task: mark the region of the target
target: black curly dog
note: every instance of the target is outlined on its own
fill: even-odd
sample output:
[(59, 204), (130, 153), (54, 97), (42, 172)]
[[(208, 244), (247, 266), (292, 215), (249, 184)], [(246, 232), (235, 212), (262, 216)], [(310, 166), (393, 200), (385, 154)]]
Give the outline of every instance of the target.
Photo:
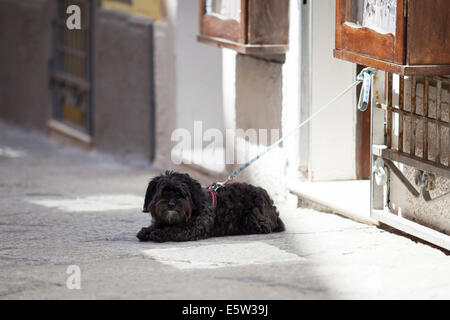
[(203, 239), (213, 237), (231, 235), (260, 234), (284, 231), (284, 225), (272, 200), (264, 189), (245, 183), (231, 183), (222, 187), (215, 192), (210, 189), (203, 189), (199, 183), (187, 174), (168, 171), (151, 180), (146, 191), (143, 212), (150, 212), (152, 219), (152, 224), (148, 227), (144, 227), (138, 232), (137, 237), (140, 241), (154, 241), (158, 242), (173, 241), (186, 241)]

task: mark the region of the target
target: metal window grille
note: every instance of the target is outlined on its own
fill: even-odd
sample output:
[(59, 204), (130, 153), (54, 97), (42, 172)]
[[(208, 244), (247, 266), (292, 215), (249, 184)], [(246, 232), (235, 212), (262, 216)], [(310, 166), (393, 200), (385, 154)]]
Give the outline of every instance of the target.
[[(91, 43), (92, 25), (91, 21), (92, 7), (92, 1), (86, 0), (58, 0), (57, 11), (57, 20), (54, 26), (54, 55), (52, 75), (54, 98), (54, 118), (86, 133), (90, 133), (91, 129), (91, 113), (92, 97), (91, 74)], [(66, 24), (68, 16), (66, 12), (68, 5), (78, 5), (81, 10), (81, 30), (74, 29), (69, 31)]]
[[(394, 95), (394, 88), (393, 74), (387, 73), (387, 105), (377, 104), (378, 107), (386, 110), (386, 148), (383, 152), (383, 158), (397, 161), (424, 171), (432, 172), (450, 178), (450, 105), (448, 96), (450, 84), (450, 79), (445, 77), (412, 76), (407, 78), (399, 76), (396, 88), (399, 95)], [(445, 104), (443, 97), (446, 93)]]

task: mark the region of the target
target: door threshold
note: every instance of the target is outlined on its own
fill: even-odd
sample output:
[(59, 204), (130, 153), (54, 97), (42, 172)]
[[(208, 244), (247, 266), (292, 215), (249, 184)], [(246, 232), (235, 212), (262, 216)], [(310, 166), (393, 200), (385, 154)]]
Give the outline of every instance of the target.
[(351, 180), (349, 181), (336, 181), (314, 182), (307, 182), (293, 181), (289, 183), (288, 187), (290, 192), (296, 195), (304, 205), (312, 206), (319, 211), (329, 212), (337, 214), (361, 223), (372, 225), (379, 225), (378, 221), (370, 217), (370, 180)]

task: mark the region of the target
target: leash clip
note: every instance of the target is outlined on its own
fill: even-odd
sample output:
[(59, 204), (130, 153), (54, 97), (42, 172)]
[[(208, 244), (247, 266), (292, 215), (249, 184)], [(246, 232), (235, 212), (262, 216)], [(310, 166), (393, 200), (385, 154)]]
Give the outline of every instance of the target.
[(216, 191), (220, 188), (222, 187), (222, 183), (218, 182), (217, 182), (213, 184), (208, 187), (207, 189), (211, 190)]
[(373, 93), (373, 74), (378, 71), (377, 69), (369, 67), (365, 67), (359, 74), (358, 73), (357, 80), (363, 83), (358, 103), (358, 108), (360, 111), (364, 111), (367, 109), (369, 102), (369, 97), (372, 90)]
[(231, 177), (230, 175), (225, 181), (221, 182), (219, 182), (219, 181), (209, 186), (208, 189), (210, 189), (214, 191), (216, 191), (222, 187), (227, 183), (233, 179), (232, 175)]

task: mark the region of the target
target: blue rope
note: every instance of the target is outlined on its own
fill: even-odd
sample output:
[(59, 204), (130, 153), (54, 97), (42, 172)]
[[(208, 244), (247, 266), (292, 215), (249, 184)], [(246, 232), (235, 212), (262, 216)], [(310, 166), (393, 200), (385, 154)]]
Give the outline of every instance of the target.
[(231, 173), (225, 181), (216, 183), (210, 187), (215, 191), (216, 191), (220, 188), (225, 184), (234, 179), (237, 175), (248, 167), (267, 153), (273, 148), (278, 145), (283, 141), (294, 133), (300, 128), (307, 123), (341, 97), (355, 86), (362, 82), (363, 82), (363, 87), (361, 91), (360, 98), (358, 102), (358, 110), (364, 111), (367, 109), (370, 93), (372, 87), (373, 79), (373, 74), (378, 70), (373, 68), (368, 67), (363, 69), (357, 77), (356, 81), (354, 82), (348, 87), (338, 95), (305, 120), (283, 137), (278, 140), (256, 156), (250, 160), (238, 169)]

